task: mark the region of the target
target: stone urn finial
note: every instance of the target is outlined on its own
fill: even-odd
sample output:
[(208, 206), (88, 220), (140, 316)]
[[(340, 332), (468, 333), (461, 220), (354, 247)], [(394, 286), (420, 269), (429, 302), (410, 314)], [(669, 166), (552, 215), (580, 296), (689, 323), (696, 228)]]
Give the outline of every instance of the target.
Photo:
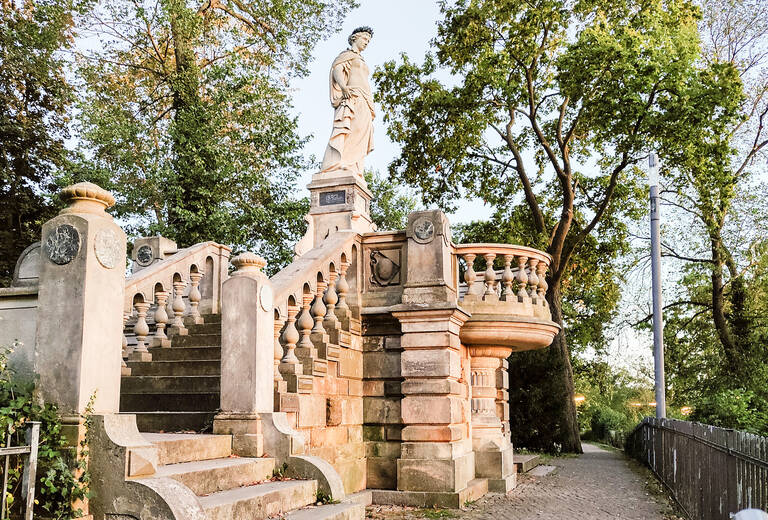
[(249, 273), (260, 272), (267, 264), (266, 260), (259, 256), (251, 252), (244, 252), (231, 260), (231, 263), (235, 266), (236, 270), (233, 274), (233, 276)]
[(83, 182), (68, 186), (61, 191), (61, 198), (69, 204), (60, 214), (77, 213), (82, 213), (105, 214), (105, 210), (115, 204), (115, 198), (111, 193), (95, 184), (88, 182)]

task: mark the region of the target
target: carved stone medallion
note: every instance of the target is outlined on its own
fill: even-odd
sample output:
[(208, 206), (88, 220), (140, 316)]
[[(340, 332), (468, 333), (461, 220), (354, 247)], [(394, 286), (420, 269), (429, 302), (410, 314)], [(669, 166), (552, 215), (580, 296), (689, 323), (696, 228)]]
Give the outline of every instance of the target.
[(72, 261), (78, 254), (80, 243), (80, 237), (78, 231), (72, 226), (68, 224), (62, 224), (49, 232), (45, 240), (43, 247), (46, 257), (54, 263), (60, 265), (64, 265)]
[(370, 254), (370, 266), (371, 274), (370, 283), (375, 286), (383, 287), (399, 285), (399, 281), (400, 265), (378, 250), (373, 250)]
[(273, 293), (271, 287), (267, 285), (263, 285), (260, 290), (259, 298), (261, 307), (264, 311), (269, 312), (273, 310)]
[(102, 229), (96, 234), (94, 242), (94, 250), (97, 260), (106, 268), (111, 269), (117, 266), (122, 252), (118, 237), (114, 231), (109, 229)]
[(154, 258), (153, 252), (151, 246), (145, 244), (140, 247), (137, 252), (136, 256), (136, 260), (139, 265), (143, 267), (146, 267), (151, 264)]
[(414, 226), (413, 228), (416, 241), (420, 243), (428, 243), (432, 241), (434, 237), (435, 231), (434, 225), (431, 219), (427, 217), (420, 217), (414, 222)]

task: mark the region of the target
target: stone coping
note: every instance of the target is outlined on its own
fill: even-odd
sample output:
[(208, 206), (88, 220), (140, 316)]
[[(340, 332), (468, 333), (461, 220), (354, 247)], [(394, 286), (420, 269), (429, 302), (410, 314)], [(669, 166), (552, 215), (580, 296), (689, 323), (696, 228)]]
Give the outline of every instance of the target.
[(0, 287), (0, 298), (8, 297), (21, 296), (29, 296), (38, 294), (38, 284), (23, 286), (13, 287)]

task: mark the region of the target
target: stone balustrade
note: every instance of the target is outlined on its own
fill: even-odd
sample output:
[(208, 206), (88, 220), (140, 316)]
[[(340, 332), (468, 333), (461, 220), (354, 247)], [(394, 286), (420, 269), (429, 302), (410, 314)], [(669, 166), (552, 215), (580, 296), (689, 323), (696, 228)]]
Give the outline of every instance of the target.
[[(169, 335), (187, 335), (187, 325), (203, 323), (203, 314), (220, 312), (221, 285), (227, 276), (231, 248), (212, 242), (205, 242), (178, 251), (171, 256), (135, 272), (125, 280), (124, 307), (124, 323), (135, 338), (135, 345), (123, 339), (123, 358), (135, 361), (148, 361), (152, 358), (147, 347), (170, 347)], [(149, 321), (154, 325), (154, 330), (150, 330)], [(127, 368), (123, 365), (123, 373), (128, 374)]]

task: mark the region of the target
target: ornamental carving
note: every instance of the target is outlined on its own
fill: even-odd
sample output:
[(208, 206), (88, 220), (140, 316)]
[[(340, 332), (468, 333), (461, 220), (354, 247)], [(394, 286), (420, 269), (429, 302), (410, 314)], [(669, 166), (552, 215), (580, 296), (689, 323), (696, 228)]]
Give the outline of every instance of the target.
[(68, 224), (63, 224), (50, 231), (45, 240), (43, 248), (46, 256), (49, 260), (58, 265), (64, 265), (70, 262), (76, 257), (79, 250), (80, 240), (78, 231), (72, 226)]
[(399, 285), (400, 265), (392, 259), (380, 251), (376, 250), (372, 250), (370, 254), (370, 271), (371, 273), (370, 282), (373, 286), (384, 287)]
[(94, 242), (94, 251), (97, 259), (102, 266), (109, 269), (116, 267), (122, 255), (122, 248), (117, 235), (113, 230), (103, 229), (97, 233)]
[(153, 251), (151, 246), (145, 244), (140, 247), (137, 252), (136, 256), (136, 260), (139, 265), (143, 267), (146, 267), (150, 265), (154, 259)]
[(413, 229), (415, 238), (417, 242), (426, 244), (433, 240), (435, 232), (435, 226), (431, 219), (427, 217), (420, 217), (414, 222)]

